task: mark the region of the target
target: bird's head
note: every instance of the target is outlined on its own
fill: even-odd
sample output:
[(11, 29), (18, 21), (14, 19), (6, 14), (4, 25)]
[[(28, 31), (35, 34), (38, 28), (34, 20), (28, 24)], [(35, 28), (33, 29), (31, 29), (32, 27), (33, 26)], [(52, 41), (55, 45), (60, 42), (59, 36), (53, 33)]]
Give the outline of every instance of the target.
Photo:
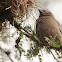
[(40, 10), (39, 8), (40, 16), (51, 16), (52, 14), (49, 10), (45, 9), (47, 10)]

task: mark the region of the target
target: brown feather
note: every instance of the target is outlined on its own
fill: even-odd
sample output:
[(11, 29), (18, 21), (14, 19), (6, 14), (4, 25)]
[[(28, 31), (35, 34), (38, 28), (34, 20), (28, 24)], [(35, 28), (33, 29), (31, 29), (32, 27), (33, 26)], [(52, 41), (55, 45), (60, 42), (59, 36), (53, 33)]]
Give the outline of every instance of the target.
[[(56, 20), (51, 12), (47, 10), (39, 10), (41, 11), (40, 14), (39, 18), (36, 20), (36, 32), (40, 40), (40, 41), (44, 43), (45, 41), (44, 37), (48, 37), (52, 36), (53, 38), (57, 35), (62, 36), (62, 34), (61, 35), (61, 30), (59, 22)], [(59, 41), (62, 45), (62, 37), (61, 38), (60, 40), (59, 38)], [(55, 39), (58, 40), (58, 38)]]

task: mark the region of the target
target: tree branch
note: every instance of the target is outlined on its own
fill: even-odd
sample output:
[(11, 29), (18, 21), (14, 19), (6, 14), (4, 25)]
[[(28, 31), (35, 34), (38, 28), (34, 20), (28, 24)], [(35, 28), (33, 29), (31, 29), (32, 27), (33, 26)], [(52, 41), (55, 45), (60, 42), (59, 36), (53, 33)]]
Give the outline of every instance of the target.
[[(15, 20), (14, 22), (14, 27), (21, 32), (21, 29), (25, 31), (26, 33), (23, 32), (25, 36), (26, 36), (34, 41), (40, 46), (46, 46), (52, 49), (55, 49), (59, 51), (60, 50), (62, 50), (62, 46), (58, 47), (51, 46), (47, 43), (42, 43), (40, 40), (40, 43), (38, 39), (36, 39), (34, 35), (30, 33), (25, 29), (21, 26), (20, 27), (20, 23), (19, 25)], [(11, 21), (10, 23), (13, 25), (13, 23)]]
[(7, 51), (5, 51), (1, 48), (0, 48), (7, 56), (11, 61), (12, 62), (14, 61), (10, 58), (10, 56), (5, 52)]
[(50, 50), (51, 53), (54, 58), (57, 62), (59, 62), (55, 56), (54, 55), (52, 51)]

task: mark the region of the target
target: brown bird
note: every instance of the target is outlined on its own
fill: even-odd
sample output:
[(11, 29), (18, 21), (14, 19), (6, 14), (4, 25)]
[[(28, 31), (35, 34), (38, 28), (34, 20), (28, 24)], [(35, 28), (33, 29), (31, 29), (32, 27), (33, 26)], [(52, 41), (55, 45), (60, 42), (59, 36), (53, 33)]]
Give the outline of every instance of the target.
[(46, 43), (44, 36), (45, 37), (51, 38), (49, 37), (52, 36), (53, 38), (57, 35), (61, 36), (61, 38), (59, 40), (57, 36), (56, 38), (54, 39), (62, 45), (62, 31), (61, 27), (59, 23), (54, 17), (52, 13), (48, 10), (39, 10), (40, 14), (39, 18), (36, 20), (36, 33), (42, 43)]

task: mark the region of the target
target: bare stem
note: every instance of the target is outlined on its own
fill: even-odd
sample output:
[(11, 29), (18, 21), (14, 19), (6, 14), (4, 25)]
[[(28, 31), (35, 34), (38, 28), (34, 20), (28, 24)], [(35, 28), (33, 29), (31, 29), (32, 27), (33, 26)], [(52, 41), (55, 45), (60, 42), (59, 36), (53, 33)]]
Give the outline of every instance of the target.
[(54, 55), (52, 51), (50, 50), (51, 53), (54, 58), (57, 62), (61, 62), (59, 61), (58, 60)]
[(7, 56), (11, 61), (12, 62), (13, 62), (13, 61), (7, 53), (1, 48), (0, 48)]

